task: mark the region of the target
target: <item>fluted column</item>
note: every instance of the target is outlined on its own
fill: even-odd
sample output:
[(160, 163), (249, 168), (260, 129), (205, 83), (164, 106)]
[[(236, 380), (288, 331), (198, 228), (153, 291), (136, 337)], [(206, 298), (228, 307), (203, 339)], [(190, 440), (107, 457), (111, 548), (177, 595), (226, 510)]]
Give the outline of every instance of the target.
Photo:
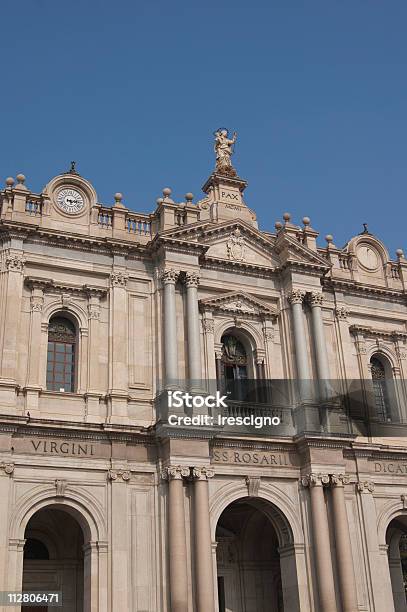
[(297, 289), (293, 289), (289, 295), (288, 300), (291, 305), (294, 338), (295, 354), (298, 378), (302, 380), (310, 380), (310, 374), (308, 362), (308, 353), (306, 340), (303, 309), (302, 305), (305, 295), (304, 291)]
[(322, 381), (326, 381), (330, 378), (328, 356), (325, 336), (322, 317), (322, 311), (323, 297), (322, 293), (314, 292), (309, 294), (308, 302), (310, 303), (312, 318), (312, 331), (314, 343), (318, 378)]
[(169, 552), (169, 563), (171, 612), (188, 612), (188, 591), (187, 568), (187, 555), (185, 525), (184, 492), (183, 489), (183, 478), (189, 476), (190, 472), (189, 467), (175, 466), (166, 467), (162, 473), (162, 477), (169, 482), (168, 509), (168, 530)]
[(333, 523), (334, 529), (336, 548), (337, 565), (342, 602), (343, 612), (357, 612), (357, 596), (349, 527), (345, 502), (344, 485), (349, 482), (349, 478), (345, 474), (331, 475), (332, 493)]
[(212, 468), (200, 467), (193, 468), (194, 486), (194, 514), (195, 536), (195, 560), (197, 612), (215, 612), (212, 553), (212, 546), (210, 528), (208, 478), (214, 477), (214, 472)]
[(329, 476), (325, 474), (311, 474), (301, 479), (302, 485), (310, 488), (311, 517), (314, 553), (320, 608), (321, 612), (337, 612), (333, 573), (327, 513), (324, 496), (323, 486), (329, 484)]
[(199, 274), (195, 272), (186, 272), (185, 278), (185, 282), (187, 293), (187, 322), (188, 344), (189, 377), (193, 385), (197, 386), (202, 378), (201, 349), (200, 342), (200, 328), (198, 304), (198, 296)]
[(166, 385), (173, 385), (177, 383), (178, 379), (178, 362), (176, 312), (175, 289), (175, 284), (179, 276), (179, 272), (171, 269), (162, 272), (161, 278), (164, 288), (164, 354), (164, 362)]

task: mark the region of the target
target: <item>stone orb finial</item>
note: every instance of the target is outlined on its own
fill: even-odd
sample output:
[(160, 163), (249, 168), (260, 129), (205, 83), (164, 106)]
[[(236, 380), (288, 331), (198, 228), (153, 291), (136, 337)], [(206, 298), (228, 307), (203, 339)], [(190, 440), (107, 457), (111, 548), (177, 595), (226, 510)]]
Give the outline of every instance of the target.
[(114, 200), (115, 198), (116, 203), (121, 203), (121, 202), (123, 198), (123, 197), (122, 193), (118, 192), (117, 191), (114, 195)]
[(157, 206), (161, 205), (163, 202), (163, 198), (159, 197), (160, 198), (157, 198), (156, 202)]
[(310, 225), (310, 218), (306, 216), (304, 216), (302, 220), (302, 221), (305, 227), (306, 226)]
[(283, 218), (286, 223), (288, 223), (291, 219), (291, 214), (287, 212), (286, 211), (283, 215)]
[(399, 259), (404, 258), (404, 251), (400, 248), (396, 250), (396, 254)]
[(14, 182), (15, 182), (13, 177), (7, 177), (5, 182), (7, 186), (7, 187), (11, 188), (14, 184)]
[(19, 173), (16, 177), (17, 180), (19, 184), (24, 184), (24, 183), (26, 179), (25, 175), (21, 173)]
[(325, 237), (325, 239), (329, 246), (333, 241), (333, 236), (331, 234), (327, 234)]
[(163, 189), (163, 194), (165, 198), (170, 196), (172, 192), (172, 190), (168, 187), (167, 187)]
[(275, 222), (275, 228), (278, 232), (283, 226), (283, 225), (280, 221), (276, 221), (278, 222)]
[(185, 198), (187, 202), (192, 202), (192, 201), (194, 197), (194, 195), (190, 192), (189, 192), (185, 194)]

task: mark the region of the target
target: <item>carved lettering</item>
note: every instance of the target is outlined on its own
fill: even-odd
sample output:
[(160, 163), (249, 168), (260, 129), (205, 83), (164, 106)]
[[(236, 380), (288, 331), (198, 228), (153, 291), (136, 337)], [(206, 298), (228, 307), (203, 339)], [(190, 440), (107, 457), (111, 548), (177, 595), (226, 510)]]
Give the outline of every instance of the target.
[(259, 466), (277, 466), (282, 467), (295, 465), (295, 461), (286, 453), (273, 453), (257, 451), (234, 451), (214, 449), (212, 456), (212, 463), (218, 463), (241, 464)]
[(407, 475), (407, 463), (397, 462), (385, 462), (374, 462), (374, 471), (375, 473), (395, 475)]
[(31, 440), (32, 447), (35, 453), (42, 454), (64, 455), (79, 456), (95, 456), (95, 450), (93, 444), (63, 441)]

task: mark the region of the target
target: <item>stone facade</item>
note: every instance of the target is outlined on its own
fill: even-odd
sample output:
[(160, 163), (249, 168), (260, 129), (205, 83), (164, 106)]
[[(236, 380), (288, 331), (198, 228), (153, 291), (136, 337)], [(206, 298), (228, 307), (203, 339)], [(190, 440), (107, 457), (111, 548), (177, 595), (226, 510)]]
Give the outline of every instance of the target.
[[(339, 249), (328, 235), (326, 247), (317, 247), (317, 234), (306, 217), (298, 227), (287, 213), (273, 231), (259, 231), (255, 213), (244, 203), (245, 180), (215, 171), (204, 185), (205, 197), (195, 204), (191, 193), (178, 203), (165, 188), (154, 212), (145, 215), (128, 209), (118, 193), (112, 206), (100, 205), (94, 187), (73, 169), (52, 179), (40, 194), (31, 192), (21, 174), (1, 192), (0, 255), (0, 590), (62, 590), (65, 611), (214, 612), (399, 612), (406, 609), (399, 547), (407, 530), (407, 449), (403, 435), (406, 416), (407, 322), (407, 261), (400, 250), (393, 261), (381, 241), (366, 230)], [(238, 427), (214, 432), (200, 427), (163, 427), (160, 404), (168, 391), (188, 382), (194, 392), (215, 390), (224, 374), (225, 336), (229, 334), (245, 349), (241, 361), (246, 378), (295, 384), (282, 403), (272, 388), (270, 402), (234, 402), (233, 414), (274, 414), (282, 418), (282, 433)], [(348, 418), (336, 399), (346, 397), (355, 383), (361, 406), (381, 409), (387, 429), (375, 437), (366, 433), (363, 418)]]

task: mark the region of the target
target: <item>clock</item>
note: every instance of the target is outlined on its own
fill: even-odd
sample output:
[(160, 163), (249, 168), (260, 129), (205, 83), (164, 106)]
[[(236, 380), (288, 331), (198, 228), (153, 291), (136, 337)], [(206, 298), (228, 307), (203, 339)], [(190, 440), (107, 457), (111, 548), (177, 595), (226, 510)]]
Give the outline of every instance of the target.
[(60, 209), (66, 213), (71, 214), (76, 214), (82, 211), (85, 205), (83, 197), (80, 192), (74, 189), (70, 188), (63, 188), (58, 192), (57, 197), (57, 204)]
[(378, 267), (379, 261), (379, 257), (375, 249), (374, 249), (369, 245), (365, 244), (358, 247), (357, 254), (358, 259), (362, 266), (369, 270), (374, 270)]

